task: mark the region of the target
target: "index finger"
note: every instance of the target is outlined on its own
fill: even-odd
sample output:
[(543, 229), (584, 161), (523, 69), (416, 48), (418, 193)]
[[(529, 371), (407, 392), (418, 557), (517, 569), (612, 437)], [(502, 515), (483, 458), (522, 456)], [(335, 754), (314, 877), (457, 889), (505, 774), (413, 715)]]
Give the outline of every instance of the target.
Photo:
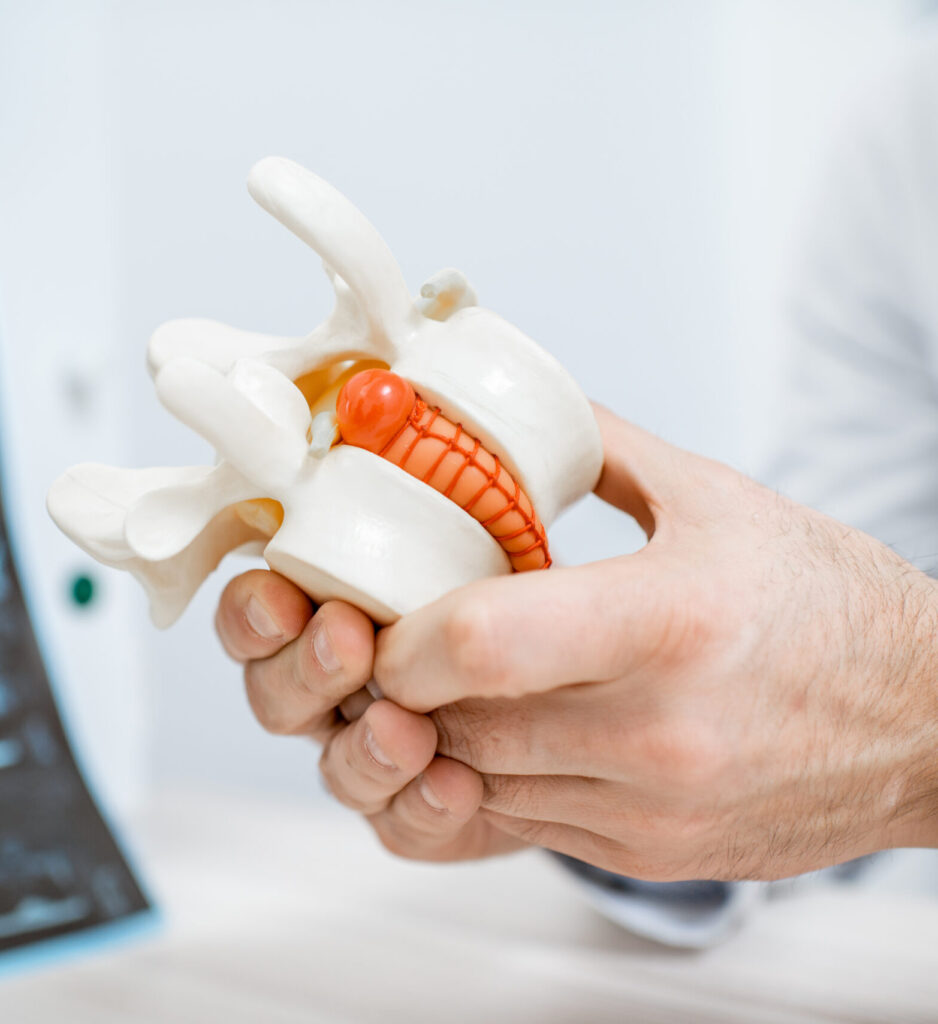
[(283, 734), (319, 734), (323, 725), (334, 721), (334, 711), (350, 696), (363, 688), (372, 676), (374, 633), (371, 620), (355, 607), (339, 601), (330, 601), (322, 605), (297, 639), (288, 644), (271, 657), (249, 661), (245, 669), (245, 683), (250, 706), (263, 727), (272, 732)]
[(314, 608), (311, 601), (295, 584), (275, 572), (257, 569), (237, 576), (228, 583), (220, 598), (215, 620), (216, 631), (223, 646), (230, 657), (241, 662), (268, 657), (298, 637), (312, 616)]
[(662, 584), (648, 568), (650, 555), (646, 549), (636, 554), (573, 568), (560, 568), (483, 580), (460, 589), (408, 615), (378, 634), (374, 676), (384, 695), (412, 711), (427, 711), (470, 697), (518, 697), (584, 681), (601, 682), (643, 665), (662, 645), (669, 625)]

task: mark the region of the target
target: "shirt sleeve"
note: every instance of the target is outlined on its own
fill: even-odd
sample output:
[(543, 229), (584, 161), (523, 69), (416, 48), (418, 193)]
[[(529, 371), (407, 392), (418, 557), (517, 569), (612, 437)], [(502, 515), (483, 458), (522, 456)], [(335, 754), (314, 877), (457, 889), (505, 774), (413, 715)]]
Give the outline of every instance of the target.
[[(847, 130), (821, 192), (784, 311), (784, 370), (771, 450), (762, 454), (760, 478), (789, 496), (876, 536), (924, 570), (938, 575), (938, 266), (938, 45), (930, 44), (923, 55), (883, 88)], [(691, 948), (712, 945), (732, 933), (768, 892), (791, 884), (697, 882), (649, 883), (619, 876), (568, 858), (560, 858), (597, 910), (634, 933), (671, 945)], [(861, 881), (877, 869), (876, 855), (811, 875), (810, 881)]]
[(588, 902), (604, 916), (636, 935), (667, 945), (687, 949), (705, 948), (718, 943), (735, 932), (768, 887), (765, 883), (746, 882), (693, 881), (664, 883), (642, 881), (613, 873), (567, 856), (556, 855), (559, 862), (572, 874)]
[(762, 480), (793, 498), (874, 535), (927, 572), (938, 568), (938, 377), (936, 373), (938, 270), (938, 72), (938, 47), (928, 48), (929, 61), (916, 62), (880, 91), (842, 143), (815, 208), (808, 240), (785, 307), (784, 369), (773, 444), (763, 463)]

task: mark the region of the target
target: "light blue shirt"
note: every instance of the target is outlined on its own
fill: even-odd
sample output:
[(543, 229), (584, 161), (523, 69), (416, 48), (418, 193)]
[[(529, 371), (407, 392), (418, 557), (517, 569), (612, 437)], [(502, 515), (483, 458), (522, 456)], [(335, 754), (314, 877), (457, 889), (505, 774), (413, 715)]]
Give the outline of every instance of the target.
[[(784, 493), (878, 537), (923, 570), (938, 576), (938, 37), (923, 44), (908, 63), (870, 97), (847, 130), (812, 218), (812, 228), (787, 307), (786, 369), (776, 433), (777, 446), (767, 460), (761, 480)], [(758, 883), (642, 883), (568, 861), (596, 908), (632, 931), (674, 945), (695, 947), (714, 943), (733, 931), (772, 886)], [(876, 870), (876, 858), (868, 858), (821, 874), (832, 879), (860, 879)]]

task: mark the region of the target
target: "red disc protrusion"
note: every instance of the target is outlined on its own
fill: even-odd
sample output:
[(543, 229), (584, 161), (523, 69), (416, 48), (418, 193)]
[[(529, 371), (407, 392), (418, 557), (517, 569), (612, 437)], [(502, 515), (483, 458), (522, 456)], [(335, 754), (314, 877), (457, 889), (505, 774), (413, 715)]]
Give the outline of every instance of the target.
[(390, 370), (370, 369), (357, 373), (346, 382), (339, 393), (336, 406), (338, 426), (343, 440), (347, 443), (379, 454), (405, 424), (417, 399), (412, 384)]

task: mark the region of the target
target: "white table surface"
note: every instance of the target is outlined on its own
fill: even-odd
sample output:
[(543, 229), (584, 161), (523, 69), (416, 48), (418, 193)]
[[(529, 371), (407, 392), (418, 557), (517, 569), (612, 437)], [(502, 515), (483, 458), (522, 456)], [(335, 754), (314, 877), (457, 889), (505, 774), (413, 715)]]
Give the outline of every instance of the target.
[(818, 889), (769, 902), (737, 936), (715, 949), (696, 954), (670, 950), (630, 937), (589, 909), (559, 866), (537, 852), (469, 865), (439, 867), (405, 863), (384, 853), (356, 817), (311, 807), (201, 794), (175, 794), (156, 800), (133, 830), (143, 866), (165, 912), (162, 928), (121, 947), (0, 981), (0, 1020), (5, 1024), (151, 1024), (231, 1024), (485, 1022), (695, 1022), (938, 1022), (938, 902), (857, 891)]

